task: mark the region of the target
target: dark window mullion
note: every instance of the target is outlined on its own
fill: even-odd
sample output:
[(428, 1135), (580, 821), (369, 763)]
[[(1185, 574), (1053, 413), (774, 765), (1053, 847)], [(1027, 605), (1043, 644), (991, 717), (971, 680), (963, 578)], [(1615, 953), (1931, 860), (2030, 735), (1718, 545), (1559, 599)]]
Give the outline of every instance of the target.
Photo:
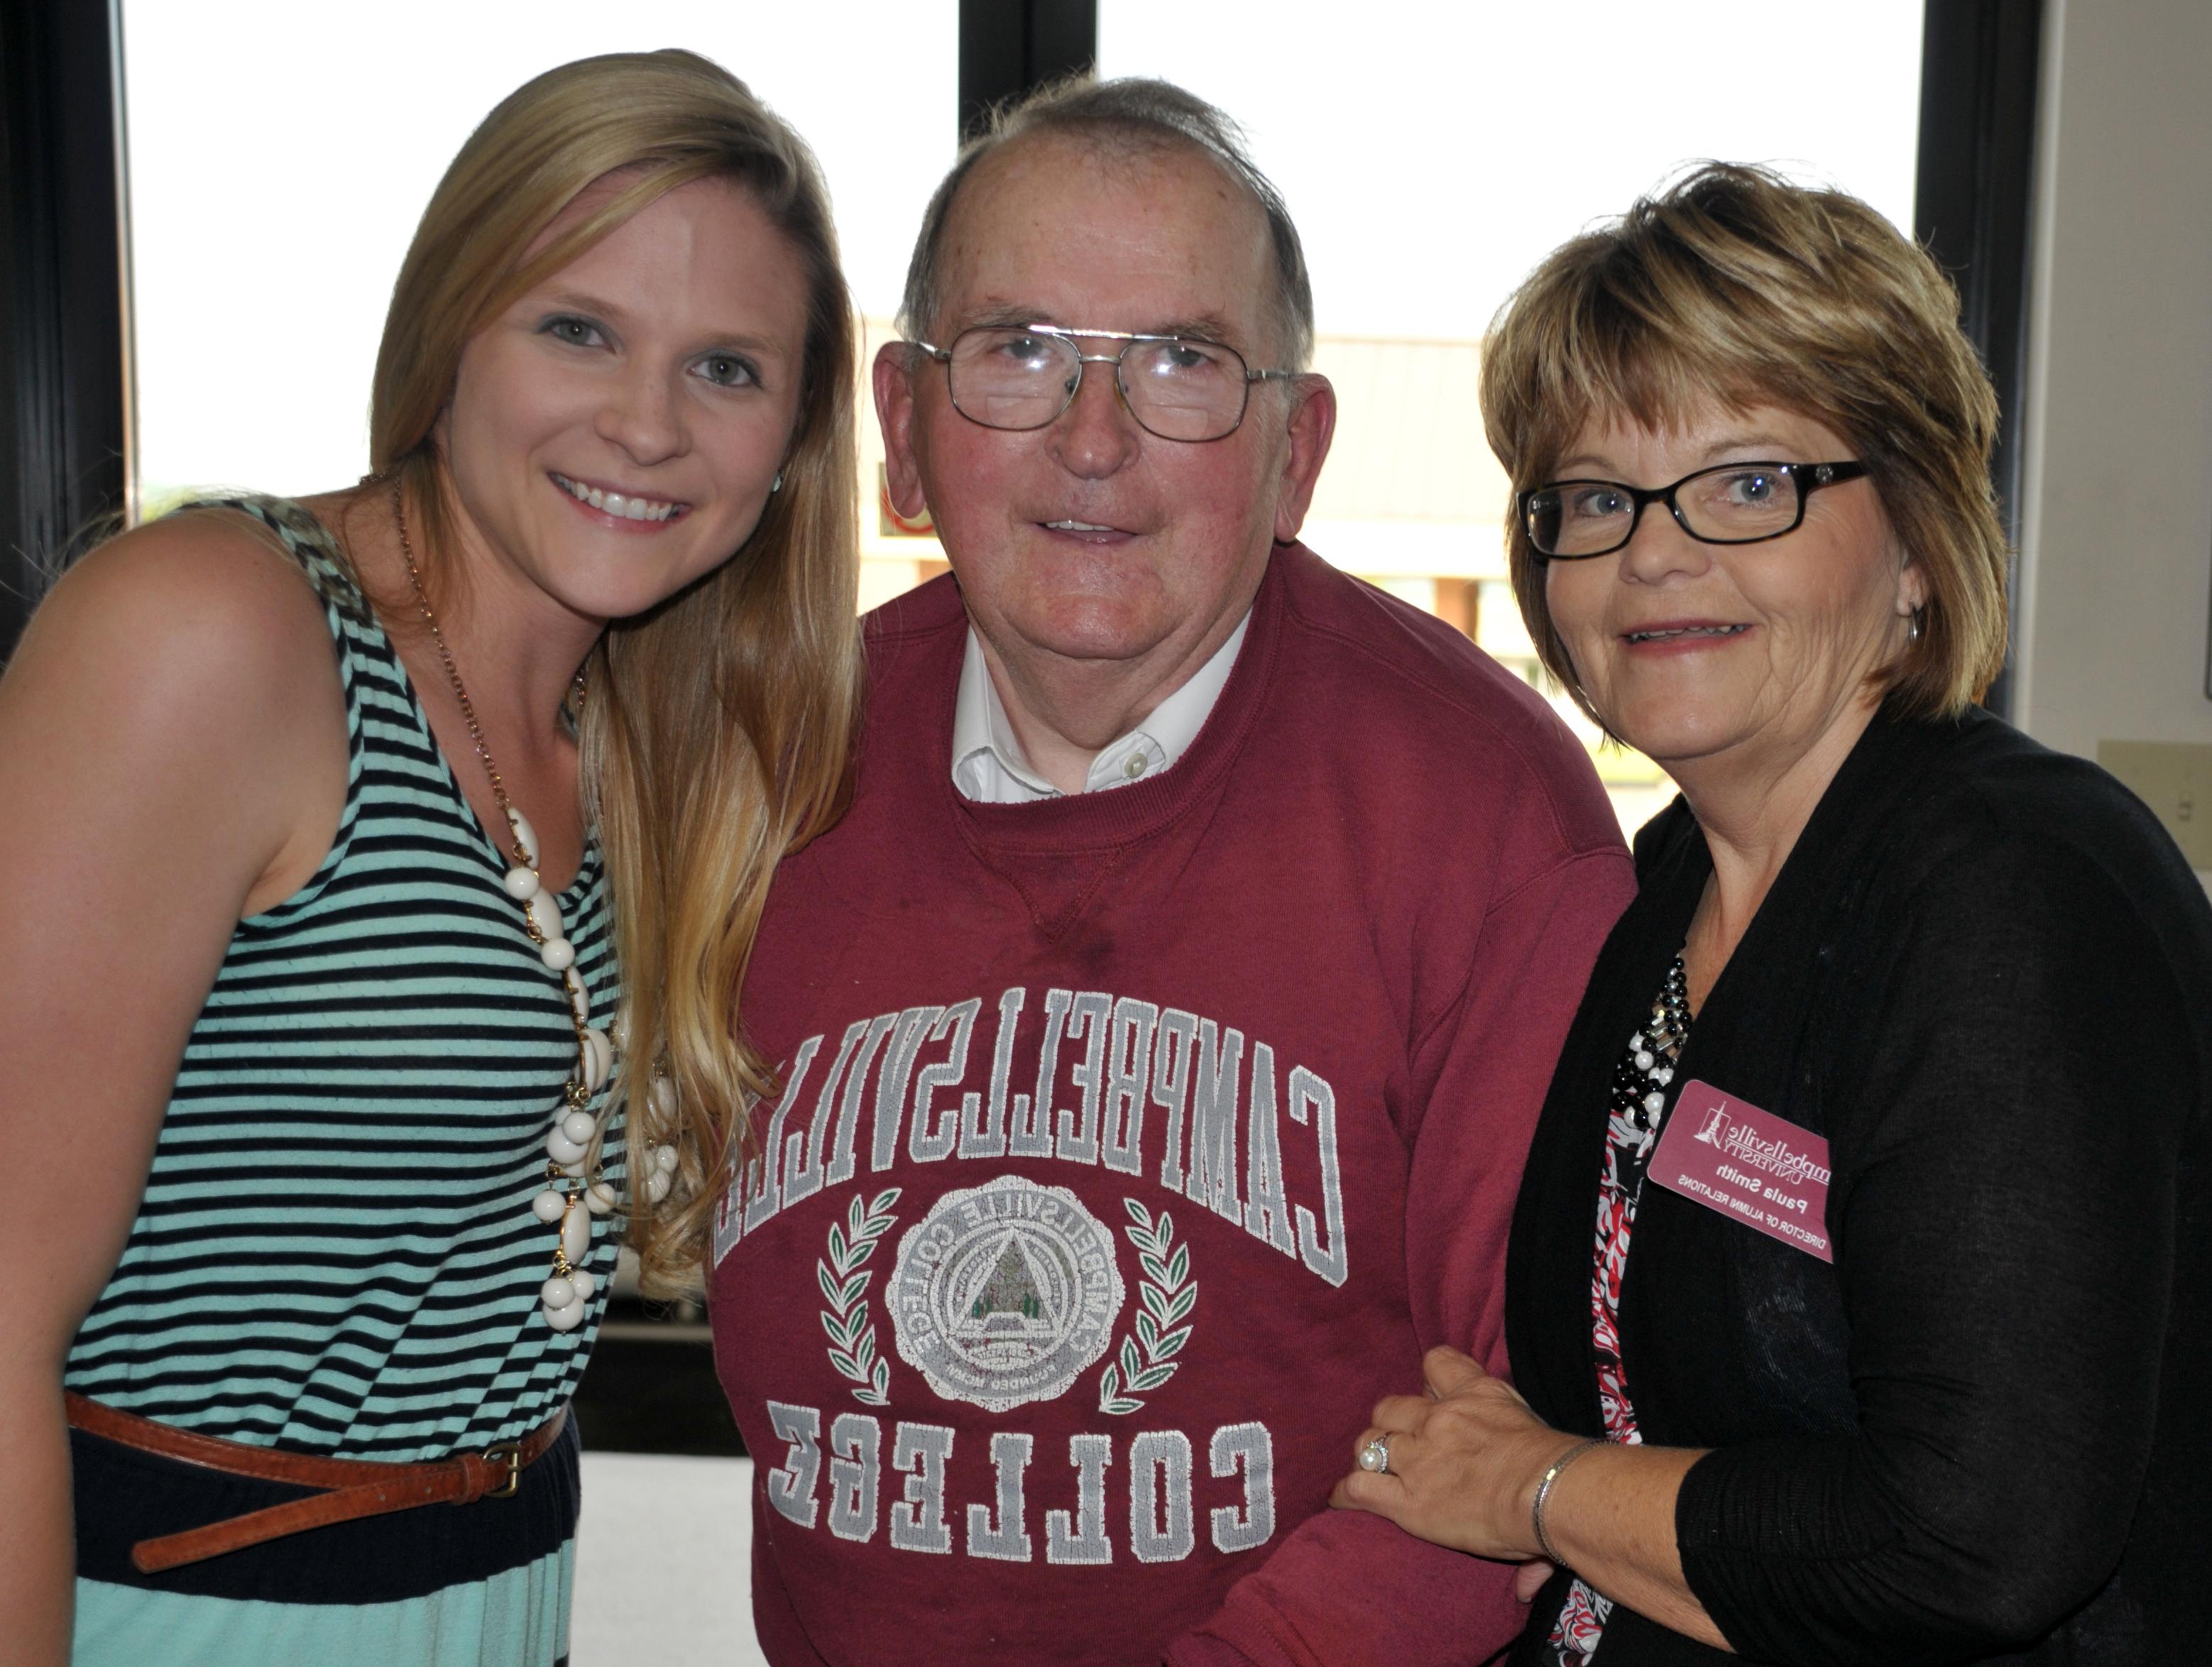
[(8, 233), (0, 253), (0, 655), (10, 651), (53, 560), (89, 523), (124, 508), (128, 484), (128, 407), (118, 157), (117, 17), (113, 4), (0, 0), (0, 179), (4, 179)]
[[(1929, 0), (1925, 9), (1914, 233), (1959, 285), (1963, 326), (1989, 370), (2000, 401), (2000, 429), (1991, 471), (2014, 556), (2008, 588), (2017, 596), (2021, 410), (2027, 376), (2027, 329), (2043, 0)], [(2009, 665), (1984, 701), (1989, 709), (2003, 715), (2011, 703)]]
[(959, 9), (958, 137), (963, 144), (984, 130), (991, 107), (1052, 80), (1093, 67), (1097, 54), (1097, 0), (961, 0)]

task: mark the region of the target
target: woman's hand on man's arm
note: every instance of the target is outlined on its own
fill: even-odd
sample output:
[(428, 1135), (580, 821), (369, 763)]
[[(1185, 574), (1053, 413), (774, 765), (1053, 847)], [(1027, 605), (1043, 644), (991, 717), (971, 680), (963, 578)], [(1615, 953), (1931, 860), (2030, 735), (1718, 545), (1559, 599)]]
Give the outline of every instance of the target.
[(1520, 1561), (1539, 1555), (1530, 1508), (1536, 1481), (1554, 1460), (1578, 1442), (1542, 1424), (1512, 1387), (1457, 1350), (1438, 1347), (1423, 1359), (1426, 1395), (1391, 1396), (1378, 1403), (1360, 1449), (1379, 1437), (1387, 1442), (1389, 1471), (1378, 1474), (1355, 1466), (1338, 1485), (1332, 1503), (1379, 1513), (1425, 1540), (1493, 1560)]
[[(1512, 1388), (1460, 1351), (1439, 1348), (1425, 1356), (1425, 1395), (1390, 1397), (1379, 1403), (1358, 1449), (1378, 1437), (1387, 1439), (1389, 1472), (1374, 1474), (1355, 1465), (1334, 1490), (1333, 1505), (1377, 1513), (1424, 1539), (1486, 1558), (1525, 1562), (1516, 1594), (1530, 1601), (1552, 1571), (1536, 1536), (1534, 1511), (1536, 1493), (1547, 1470), (1583, 1443), (1542, 1423)], [(1545, 1501), (1544, 1530), (1553, 1548), (1595, 1591), (1717, 1648), (1729, 1647), (1685, 1584), (1674, 1542), (1674, 1507), (1682, 1476), (1701, 1454), (1689, 1450), (1650, 1449), (1606, 1443), (1593, 1447), (1556, 1472)]]

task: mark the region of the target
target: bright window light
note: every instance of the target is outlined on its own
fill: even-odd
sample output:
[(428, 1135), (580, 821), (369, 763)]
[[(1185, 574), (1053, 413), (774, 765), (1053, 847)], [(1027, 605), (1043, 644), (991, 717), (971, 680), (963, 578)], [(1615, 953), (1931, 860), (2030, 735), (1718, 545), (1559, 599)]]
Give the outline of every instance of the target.
[(346, 485), (367, 469), (367, 410), (374, 358), (392, 280), (428, 193), (465, 137), (499, 100), (538, 72), (599, 52), (684, 46), (725, 65), (798, 128), (817, 150), (831, 187), (848, 271), (864, 313), (892, 311), (921, 209), (956, 149), (957, 8), (951, 0), (842, 0), (836, 7), (732, 5), (728, 0), (386, 0), (374, 8), (270, 0), (126, 0), (124, 15), (142, 500), (152, 510), (191, 488), (225, 484), (295, 495)]

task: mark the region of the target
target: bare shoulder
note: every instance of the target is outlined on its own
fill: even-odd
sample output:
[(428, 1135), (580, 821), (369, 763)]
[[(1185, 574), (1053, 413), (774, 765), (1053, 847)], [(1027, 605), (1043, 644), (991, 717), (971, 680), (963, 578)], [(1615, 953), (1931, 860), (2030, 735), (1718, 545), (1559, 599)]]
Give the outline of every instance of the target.
[[(288, 625), (312, 624), (324, 638), (320, 604), (298, 563), (264, 526), (240, 511), (209, 508), (171, 514), (121, 534), (93, 551), (64, 574), (40, 611), (40, 619), (58, 610), (70, 615), (115, 615), (117, 623), (157, 628), (165, 619), (185, 629), (202, 624), (264, 625), (281, 631)], [(97, 617), (72, 623), (100, 624)]]
[(255, 731), (283, 724), (313, 682), (334, 680), (333, 649), (321, 602), (296, 562), (254, 523), (240, 514), (194, 510), (123, 533), (90, 553), (64, 574), (34, 616), (11, 668), (46, 692), (70, 692), (101, 709), (126, 703), (160, 727), (226, 716)]
[(250, 914), (291, 894), (327, 850), (343, 808), (348, 761), (344, 699), (323, 603), (295, 560), (242, 514), (192, 511), (134, 530), (95, 550), (64, 575), (33, 617), (0, 684), (0, 793), (23, 792), (55, 819), (105, 820), (120, 852), (137, 837), (114, 822), (117, 786), (128, 783), (130, 812), (173, 843), (185, 827), (210, 830), (198, 859), (228, 876), (230, 907)]

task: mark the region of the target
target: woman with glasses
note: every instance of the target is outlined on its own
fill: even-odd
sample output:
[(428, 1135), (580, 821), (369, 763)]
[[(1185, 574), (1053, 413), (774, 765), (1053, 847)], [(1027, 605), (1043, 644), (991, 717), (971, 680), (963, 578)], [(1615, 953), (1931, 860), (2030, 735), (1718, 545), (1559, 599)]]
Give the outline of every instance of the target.
[[(20, 1161), (0, 1302), (0, 1657), (14, 1664), (547, 1667), (565, 1658), (580, 1467), (567, 1402), (583, 1372), (623, 1240), (663, 1285), (698, 1268), (734, 1105), (765, 1083), (726, 1028), (769, 876), (782, 852), (835, 819), (856, 690), (853, 324), (822, 179), (804, 143), (731, 75), (689, 52), (600, 57), (548, 71), (493, 110), (439, 183), (398, 277), (374, 374), (368, 479), (305, 501), (240, 496), (197, 503), (108, 542), (58, 581), (0, 684), (0, 866), (18, 883), (0, 929), (2, 1128)], [(319, 237), (263, 245), (311, 283), (320, 264), (358, 258), (326, 219)]]
[(2206, 1129), (2212, 1099), (2212, 915), (2198, 882), (2148, 812), (2094, 766), (2045, 751), (1974, 705), (2002, 664), (2006, 556), (1987, 472), (1997, 411), (1945, 280), (1928, 257), (1858, 201), (1716, 164), (1554, 252), (1505, 306), (1488, 340), (1482, 391), (1490, 436), (1516, 488), (1510, 570), (1544, 662), (1607, 732), (1660, 761), (1682, 793), (1637, 839), (1641, 891), (1602, 952), (1553, 1081), (1516, 1205), (1507, 1279), (1513, 1390), (1449, 1350), (1428, 1357), (1426, 1394), (1382, 1402), (1337, 1500), (1482, 1557), (1521, 1561), (1532, 1621), (1512, 1660), (1560, 1667), (1706, 1661), (2131, 1663), (2197, 1658), (2212, 1508), (2212, 1437), (2192, 1402), (2211, 1370)]

